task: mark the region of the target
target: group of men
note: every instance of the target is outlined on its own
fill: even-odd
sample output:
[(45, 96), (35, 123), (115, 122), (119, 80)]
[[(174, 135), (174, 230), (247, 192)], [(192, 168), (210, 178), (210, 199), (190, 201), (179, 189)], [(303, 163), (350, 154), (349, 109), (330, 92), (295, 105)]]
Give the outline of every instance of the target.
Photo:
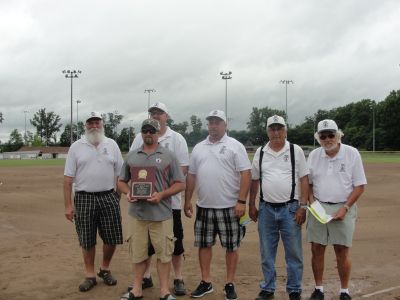
[[(201, 278), (199, 285), (189, 295), (196, 299), (213, 292), (211, 270), (212, 250), (218, 234), (222, 246), (225, 250), (226, 270), (224, 293), (227, 300), (238, 299), (234, 283), (240, 248), (246, 229), (239, 221), (244, 216), (249, 198), (249, 217), (258, 224), (263, 280), (256, 300), (273, 299), (276, 286), (275, 258), (280, 237), (284, 246), (287, 269), (286, 289), (290, 299), (301, 299), (303, 267), (301, 227), (305, 221), (308, 204), (317, 200), (334, 219), (323, 225), (310, 213), (307, 219), (307, 235), (312, 251), (312, 268), (316, 285), (310, 299), (324, 299), (323, 280), (325, 247), (329, 244), (334, 246), (341, 286), (340, 300), (351, 299), (348, 289), (351, 264), (349, 257), (357, 210), (355, 203), (362, 193), (366, 181), (360, 156), (357, 150), (341, 143), (342, 133), (332, 119), (319, 122), (315, 137), (322, 147), (311, 152), (307, 162), (301, 147), (287, 142), (287, 127), (284, 119), (276, 115), (267, 119), (268, 144), (257, 149), (251, 164), (244, 146), (226, 134), (227, 119), (223, 110), (213, 110), (207, 115), (208, 137), (194, 147), (189, 159), (188, 148), (184, 137), (167, 126), (169, 112), (165, 104), (158, 102), (149, 107), (150, 118), (143, 121), (140, 134), (136, 136), (124, 162), (116, 142), (105, 137), (102, 116), (96, 112), (91, 113), (86, 120), (84, 136), (70, 147), (64, 171), (64, 191), (65, 215), (68, 220), (74, 221), (84, 260), (86, 277), (78, 287), (83, 293), (97, 285), (94, 263), (97, 230), (103, 242), (103, 258), (98, 275), (106, 285), (114, 285), (118, 282), (110, 272), (110, 262), (117, 245), (123, 243), (119, 194), (124, 193), (129, 204), (128, 229), (129, 256), (133, 265), (133, 283), (120, 299), (143, 299), (143, 289), (154, 286), (150, 271), (151, 255), (156, 254), (161, 300), (172, 300), (187, 293), (182, 275), (183, 253), (183, 237), (181, 192), (185, 190), (184, 213), (190, 219), (194, 214), (194, 245), (198, 250)], [(171, 262), (174, 270), (173, 293), (169, 290), (169, 278)], [(195, 210), (191, 202), (195, 189), (198, 197)], [(255, 200), (259, 194), (258, 206)]]

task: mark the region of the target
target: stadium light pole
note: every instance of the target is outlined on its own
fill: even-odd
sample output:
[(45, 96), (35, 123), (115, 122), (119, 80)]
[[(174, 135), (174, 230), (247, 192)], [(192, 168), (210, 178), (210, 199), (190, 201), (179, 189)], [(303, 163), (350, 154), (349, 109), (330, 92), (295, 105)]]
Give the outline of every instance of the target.
[(83, 73), (79, 70), (63, 70), (62, 73), (65, 74), (65, 78), (70, 78), (71, 80), (71, 91), (70, 106), (71, 104), (70, 113), (70, 145), (72, 145), (73, 141), (73, 80), (74, 78), (78, 78), (78, 74), (79, 74)]
[(145, 88), (144, 93), (148, 93), (148, 105), (147, 109), (151, 108), (150, 107), (150, 95), (152, 92), (156, 92), (156, 90), (154, 89), (146, 89)]
[(25, 118), (25, 131), (24, 135), (25, 143), (27, 142), (27, 137), (26, 130), (27, 132), (26, 127), (27, 129), (26, 124), (26, 117), (27, 113), (28, 113), (30, 112), (26, 110), (22, 111), (24, 112)]
[(372, 125), (373, 129), (372, 127), (373, 143), (372, 141), (373, 145), (373, 152), (375, 152), (375, 102), (373, 102), (371, 103), (372, 115), (372, 119), (373, 125), (372, 123), (373, 127)]
[(293, 84), (295, 83), (291, 80), (280, 80), (280, 82), (281, 84), (285, 84), (285, 96), (286, 94), (285, 101), (286, 110), (285, 108), (286, 119), (286, 123), (288, 127), (289, 126), (288, 121), (288, 114), (287, 97), (287, 88), (288, 84)]
[(229, 76), (233, 73), (230, 71), (226, 73), (222, 72), (220, 72), (221, 77), (224, 81), (225, 79), (225, 112), (227, 120), (226, 124), (227, 126), (227, 132), (228, 130), (228, 122), (229, 120), (228, 115), (228, 111), (227, 94), (227, 83), (229, 79), (232, 79), (232, 76)]
[(130, 122), (128, 132), (128, 151), (129, 151), (131, 144), (131, 130), (133, 122), (132, 118), (131, 120), (129, 120)]
[(79, 137), (78, 138), (79, 133), (78, 124), (79, 120), (78, 113), (79, 110), (78, 109), (79, 104), (83, 102), (80, 100), (76, 100), (76, 105), (77, 103), (76, 108), (76, 126), (77, 140)]

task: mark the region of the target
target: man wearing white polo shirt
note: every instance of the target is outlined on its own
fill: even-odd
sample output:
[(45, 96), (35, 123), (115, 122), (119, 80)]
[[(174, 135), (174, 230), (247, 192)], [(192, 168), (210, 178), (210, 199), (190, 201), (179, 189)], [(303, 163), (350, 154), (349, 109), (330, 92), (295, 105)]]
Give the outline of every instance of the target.
[[(94, 268), (96, 237), (98, 232), (103, 241), (103, 257), (100, 271), (96, 274), (103, 280), (106, 285), (114, 285), (118, 282), (111, 274), (109, 266), (117, 245), (123, 243), (119, 196), (115, 188), (123, 162), (122, 156), (119, 148), (115, 141), (104, 136), (104, 128), (101, 114), (97, 112), (91, 112), (85, 121), (85, 135), (80, 139), (72, 144), (69, 150), (65, 165), (64, 176), (64, 193), (65, 217), (71, 222), (75, 221), (75, 225), (81, 247), (85, 265), (86, 277), (79, 287), (80, 292), (90, 291), (97, 283)], [(72, 186), (75, 182), (74, 201), (72, 204)]]
[[(148, 110), (151, 118), (159, 121), (160, 127), (158, 141), (159, 144), (173, 152), (177, 158), (184, 176), (186, 175), (189, 163), (189, 156), (187, 144), (183, 136), (179, 133), (172, 130), (171, 128), (167, 126), (167, 122), (170, 116), (166, 105), (161, 102), (155, 102)], [(176, 239), (172, 259), (172, 264), (175, 276), (174, 279), (174, 294), (179, 296), (186, 294), (182, 273), (183, 256), (184, 252), (183, 243), (183, 227), (181, 219), (181, 210), (182, 206), (181, 199), (181, 193), (171, 196), (171, 198), (173, 213), (174, 235)], [(150, 273), (151, 257), (146, 262), (146, 270), (144, 275), (142, 287), (147, 288), (153, 286), (152, 279)], [(131, 151), (140, 147), (143, 145), (143, 139), (141, 133), (135, 137), (135, 138), (130, 148)], [(154, 248), (151, 246), (149, 250), (149, 256), (154, 254)]]
[(226, 117), (224, 112), (219, 110), (212, 110), (207, 117), (208, 125), (208, 137), (194, 147), (191, 156), (187, 178), (187, 185), (185, 193), (185, 215), (190, 218), (194, 214), (191, 200), (196, 184), (198, 189), (198, 196), (194, 234), (195, 234), (195, 246), (199, 248), (199, 260), (201, 272), (201, 281), (199, 285), (190, 295), (194, 298), (199, 298), (213, 291), (210, 267), (211, 267), (212, 247), (215, 243), (216, 235), (219, 235), (222, 247), (226, 249), (226, 283), (224, 289), (225, 299), (232, 300), (237, 299), (234, 283), (236, 268), (238, 260), (238, 250), (246, 229), (239, 224), (239, 220), (245, 213), (247, 196), (250, 184), (250, 173), (251, 165), (244, 146), (236, 140), (226, 135)]
[(314, 200), (320, 202), (328, 214), (333, 215), (333, 220), (323, 225), (310, 213), (307, 226), (308, 240), (311, 244), (312, 256), (312, 266), (316, 287), (310, 298), (314, 300), (324, 300), (323, 284), (324, 256), (327, 244), (333, 245), (336, 257), (338, 271), (341, 284), (340, 295), (340, 300), (347, 300), (351, 299), (348, 288), (351, 266), (349, 255), (349, 250), (351, 246), (357, 214), (356, 202), (364, 191), (364, 187), (367, 183), (360, 154), (355, 148), (341, 143), (342, 131), (338, 127), (335, 121), (327, 119), (319, 122), (317, 131), (314, 136), (321, 146), (311, 152), (308, 158), (308, 163), (310, 170), (309, 180)]
[[(265, 146), (258, 148), (254, 156), (252, 166), (252, 182), (250, 191), (249, 210), (250, 217), (254, 222), (258, 221), (258, 228), (260, 241), (261, 263), (264, 280), (260, 285), (261, 289), (256, 300), (268, 300), (274, 298), (274, 293), (276, 289), (276, 273), (275, 262), (279, 240), (282, 239), (285, 252), (287, 275), (286, 289), (290, 300), (300, 300), (302, 289), (303, 263), (301, 226), (305, 221), (309, 186), (307, 176), (309, 172), (303, 151), (298, 145), (292, 144), (287, 141), (287, 128), (284, 119), (280, 116), (275, 115), (267, 118), (267, 133), (269, 140)], [(255, 201), (259, 186), (260, 192), (259, 210), (256, 209)]]

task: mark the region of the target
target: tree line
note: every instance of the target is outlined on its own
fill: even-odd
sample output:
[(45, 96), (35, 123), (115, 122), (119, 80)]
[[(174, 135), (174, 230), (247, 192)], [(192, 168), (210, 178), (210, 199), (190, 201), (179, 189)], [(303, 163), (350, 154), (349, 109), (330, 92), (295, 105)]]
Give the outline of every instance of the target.
[[(400, 123), (398, 119), (400, 112), (400, 90), (392, 91), (383, 101), (377, 103), (370, 99), (365, 99), (329, 110), (319, 110), (311, 116), (307, 116), (302, 123), (295, 126), (288, 126), (288, 138), (291, 142), (301, 145), (314, 145), (314, 132), (319, 121), (325, 119), (333, 119), (344, 132), (343, 142), (362, 150), (400, 150)], [(71, 124), (66, 125), (58, 140), (58, 133), (62, 130), (61, 117), (53, 112), (46, 112), (46, 108), (40, 108), (29, 121), (35, 129), (35, 133), (28, 131), (22, 135), (17, 129), (13, 129), (8, 142), (0, 145), (2, 151), (15, 151), (24, 145), (41, 146), (70, 146)], [(266, 130), (267, 118), (275, 114), (286, 117), (285, 112), (267, 106), (262, 108), (253, 107), (245, 130), (230, 130), (228, 134), (246, 145), (260, 145), (267, 142)], [(135, 136), (134, 127), (125, 127), (119, 130), (118, 128), (124, 116), (115, 112), (103, 114), (105, 135), (115, 140), (123, 152), (128, 150)], [(201, 119), (193, 114), (188, 120), (176, 124), (173, 119), (168, 120), (168, 125), (174, 130), (182, 134), (190, 147), (207, 137), (207, 131)], [(73, 140), (77, 140), (84, 132), (84, 122), (72, 125)], [(5, 119), (0, 111), (0, 124)]]

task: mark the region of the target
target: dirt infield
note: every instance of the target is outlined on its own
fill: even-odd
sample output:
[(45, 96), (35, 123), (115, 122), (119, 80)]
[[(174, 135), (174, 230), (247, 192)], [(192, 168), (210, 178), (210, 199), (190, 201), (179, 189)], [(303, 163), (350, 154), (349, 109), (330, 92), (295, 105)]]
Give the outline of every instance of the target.
[[(101, 282), (89, 293), (80, 293), (77, 287), (83, 277), (83, 266), (81, 254), (73, 225), (64, 218), (62, 191), (63, 167), (57, 166), (50, 167), (0, 168), (0, 268), (0, 300), (92, 299), (103, 300), (118, 300), (130, 280), (130, 269), (126, 244), (118, 248), (111, 267), (113, 272), (119, 281), (117, 286), (107, 287)], [(353, 265), (350, 288), (354, 299), (400, 299), (400, 236), (399, 225), (400, 199), (397, 193), (400, 181), (400, 164), (367, 164), (366, 168), (368, 183), (366, 191), (359, 202), (359, 215), (351, 254)], [(261, 278), (258, 236), (255, 223), (250, 223), (241, 249), (236, 281), (239, 299), (254, 299), (258, 292), (258, 284)], [(196, 287), (200, 279), (197, 258), (197, 251), (193, 246), (193, 220), (184, 217), (186, 258), (184, 266), (184, 277), (189, 292)], [(214, 250), (212, 267), (214, 292), (202, 299), (224, 299), (222, 290), (225, 274), (224, 254), (219, 245)], [(325, 279), (326, 299), (337, 299), (339, 285), (333, 252), (330, 248), (326, 255), (326, 264)], [(286, 269), (283, 259), (283, 250), (280, 245), (277, 263), (278, 287), (275, 299), (287, 299), (285, 292)], [(308, 297), (314, 286), (310, 263), (309, 245), (304, 241), (304, 257), (305, 263), (303, 299)], [(153, 268), (154, 287), (144, 291), (144, 299), (159, 299), (155, 269)], [(125, 224), (127, 209), (126, 201), (122, 199), (121, 206)], [(95, 260), (98, 267), (100, 255)], [(395, 287), (385, 293), (380, 291)], [(178, 299), (189, 299), (188, 295)]]

